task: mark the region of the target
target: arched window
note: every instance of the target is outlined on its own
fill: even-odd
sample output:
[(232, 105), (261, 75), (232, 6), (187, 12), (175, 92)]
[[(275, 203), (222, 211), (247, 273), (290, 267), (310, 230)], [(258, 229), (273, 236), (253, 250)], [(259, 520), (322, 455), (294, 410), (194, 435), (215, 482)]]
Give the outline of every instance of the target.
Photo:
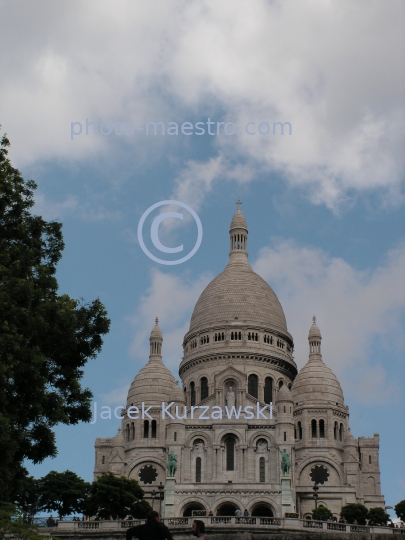
[(287, 439), (287, 434), (284, 430), (284, 441), (288, 440)]
[(372, 464), (372, 457), (373, 456), (369, 455), (369, 464)]
[(157, 434), (157, 424), (156, 420), (152, 420), (151, 427), (151, 438), (156, 438)]
[(314, 418), (311, 422), (311, 436), (312, 438), (316, 438), (317, 436), (317, 423), (315, 419)]
[(322, 418), (319, 422), (319, 434), (320, 438), (325, 438), (325, 423), (323, 419)]
[(303, 436), (302, 425), (300, 421), (298, 423), (298, 436), (299, 440), (302, 440)]
[(175, 443), (177, 440), (177, 432), (174, 432), (173, 438)]
[(337, 440), (338, 438), (338, 422), (335, 421), (334, 426), (334, 439)]
[(196, 459), (196, 469), (195, 482), (197, 483), (201, 482), (201, 459), (202, 458), (198, 457)]
[(260, 482), (265, 482), (265, 459), (264, 457), (260, 457), (259, 464), (259, 470)]
[(102, 464), (105, 464), (105, 456), (102, 456)]
[(190, 404), (191, 406), (195, 406), (196, 401), (195, 384), (196, 383), (192, 382), (190, 384)]
[(135, 438), (135, 427), (133, 422), (131, 423), (130, 434), (131, 440), (134, 440)]
[(208, 380), (206, 377), (202, 377), (201, 382), (201, 400), (202, 400), (208, 397)]
[(226, 445), (226, 470), (229, 471), (234, 471), (235, 455), (234, 457), (235, 451), (235, 442), (234, 438), (230, 437), (226, 440), (225, 447)]
[(266, 377), (265, 381), (264, 390), (264, 401), (267, 405), (273, 401), (273, 379), (270, 377)]
[(281, 379), (279, 382), (279, 391), (281, 389), (284, 383), (283, 379), (282, 381)]
[(148, 438), (149, 436), (149, 422), (150, 421), (146, 420), (144, 422), (144, 429), (143, 438)]
[(252, 396), (258, 399), (258, 376), (254, 374), (250, 374), (248, 378), (248, 393)]
[(130, 440), (130, 428), (129, 424), (127, 424), (125, 430), (125, 438), (128, 443)]
[(343, 423), (340, 424), (339, 435), (339, 440), (342, 441), (343, 441), (343, 429), (344, 431)]

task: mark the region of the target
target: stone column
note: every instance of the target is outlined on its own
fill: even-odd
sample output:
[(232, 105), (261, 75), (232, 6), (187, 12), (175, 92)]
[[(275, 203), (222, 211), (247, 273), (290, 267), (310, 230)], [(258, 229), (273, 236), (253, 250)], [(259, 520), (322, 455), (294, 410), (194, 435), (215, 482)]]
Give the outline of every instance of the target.
[(162, 513), (164, 518), (174, 517), (174, 496), (175, 482), (176, 484), (175, 478), (167, 477), (165, 487), (165, 497), (162, 506)]

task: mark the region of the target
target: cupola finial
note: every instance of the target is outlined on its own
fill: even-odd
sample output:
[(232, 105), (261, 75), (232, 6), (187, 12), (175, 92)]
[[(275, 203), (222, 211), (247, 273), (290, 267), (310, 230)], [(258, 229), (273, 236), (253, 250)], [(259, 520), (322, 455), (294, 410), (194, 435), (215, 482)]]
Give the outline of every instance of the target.
[(247, 238), (248, 232), (245, 218), (240, 208), (242, 202), (239, 197), (236, 202), (237, 206), (237, 209), (232, 219), (230, 227), (230, 264), (237, 263), (246, 264), (247, 260)]

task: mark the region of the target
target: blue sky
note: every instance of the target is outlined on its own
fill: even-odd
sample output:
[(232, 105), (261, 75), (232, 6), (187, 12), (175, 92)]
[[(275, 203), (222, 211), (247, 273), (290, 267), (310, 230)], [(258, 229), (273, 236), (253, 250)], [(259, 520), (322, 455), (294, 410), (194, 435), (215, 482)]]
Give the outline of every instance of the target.
[[(182, 352), (181, 345), (195, 303), (206, 284), (226, 266), (228, 252), (228, 230), (238, 196), (249, 227), (249, 260), (256, 271), (271, 285), (281, 301), (295, 344), (295, 360), (300, 368), (307, 361), (307, 333), (315, 313), (323, 336), (323, 359), (339, 377), (350, 412), (350, 426), (355, 437), (380, 433), (382, 485), (387, 505), (393, 505), (405, 496), (404, 361), (405, 253), (403, 121), (404, 117), (404, 6), (393, 0), (388, 11), (383, 2), (315, 2), (221, 1), (89, 2), (1, 3), (2, 66), (0, 120), (11, 141), (10, 157), (26, 178), (38, 182), (35, 212), (62, 222), (66, 247), (57, 273), (61, 291), (88, 300), (100, 297), (113, 321), (101, 354), (86, 367), (84, 381), (100, 405), (123, 405), (131, 380), (148, 359), (148, 337), (157, 314), (164, 335), (163, 358), (176, 377)], [(159, 201), (175, 199), (186, 203), (198, 213), (204, 230), (202, 244), (193, 258), (178, 266), (162, 266), (147, 258), (137, 242), (137, 224), (147, 208)], [(95, 438), (115, 435), (119, 420), (99, 421), (95, 424), (56, 428), (59, 457), (28, 469), (38, 478), (49, 471), (71, 469), (90, 482), (92, 476)], [(146, 135), (145, 129), (128, 136), (95, 134), (71, 136), (71, 122), (85, 124), (86, 118), (97, 123), (132, 122), (137, 129), (149, 122), (205, 123), (210, 120), (236, 126), (236, 135), (213, 135)], [(197, 227), (186, 211), (185, 220), (166, 220), (160, 228), (161, 242), (189, 250), (194, 245)], [(292, 134), (258, 135), (260, 122), (290, 122)], [(254, 121), (255, 136), (245, 133), (246, 123)]]

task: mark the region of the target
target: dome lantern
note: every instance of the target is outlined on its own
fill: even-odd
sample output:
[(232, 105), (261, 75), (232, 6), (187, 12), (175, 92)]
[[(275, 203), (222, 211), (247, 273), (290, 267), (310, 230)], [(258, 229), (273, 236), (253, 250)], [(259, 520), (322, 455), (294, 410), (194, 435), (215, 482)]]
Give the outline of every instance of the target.
[(239, 198), (236, 202), (238, 207), (232, 219), (230, 227), (230, 263), (235, 262), (239, 263), (242, 262), (247, 262), (247, 238), (248, 232), (246, 220), (240, 208), (241, 202)]
[(149, 360), (162, 360), (162, 344), (163, 340), (162, 333), (158, 324), (158, 316), (155, 320), (155, 325), (151, 332), (150, 337), (150, 353)]
[(321, 359), (322, 355), (321, 354), (321, 341), (322, 339), (320, 330), (316, 323), (316, 318), (317, 317), (313, 316), (313, 322), (311, 327), (309, 331), (308, 339), (309, 343), (309, 360), (317, 358)]

